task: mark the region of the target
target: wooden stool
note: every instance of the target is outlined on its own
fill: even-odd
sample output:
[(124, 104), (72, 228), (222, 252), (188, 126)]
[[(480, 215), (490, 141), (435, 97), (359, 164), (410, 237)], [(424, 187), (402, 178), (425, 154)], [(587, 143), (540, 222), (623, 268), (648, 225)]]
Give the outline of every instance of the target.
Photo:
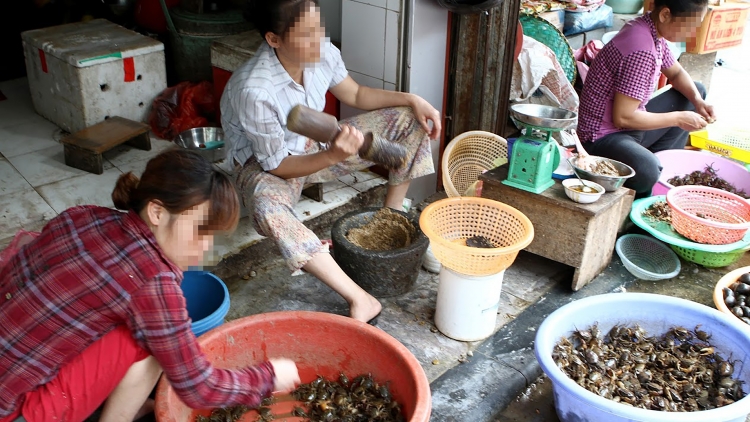
[(589, 204), (575, 203), (566, 196), (561, 181), (556, 180), (554, 185), (540, 194), (535, 194), (500, 183), (507, 178), (508, 168), (507, 164), (480, 175), (483, 185), (482, 197), (499, 201), (514, 207), (526, 215), (532, 222), (535, 234), (533, 242), (524, 250), (576, 268), (571, 287), (575, 292), (584, 286), (601, 272), (610, 262), (615, 245), (617, 233), (623, 221), (627, 219), (634, 197), (634, 191), (626, 188), (620, 188), (616, 191), (606, 193), (596, 202)]
[(102, 154), (119, 145), (124, 143), (142, 150), (151, 150), (151, 145), (148, 125), (116, 116), (65, 137), (62, 141), (64, 148), (65, 164), (69, 166), (97, 174), (103, 174), (103, 161)]

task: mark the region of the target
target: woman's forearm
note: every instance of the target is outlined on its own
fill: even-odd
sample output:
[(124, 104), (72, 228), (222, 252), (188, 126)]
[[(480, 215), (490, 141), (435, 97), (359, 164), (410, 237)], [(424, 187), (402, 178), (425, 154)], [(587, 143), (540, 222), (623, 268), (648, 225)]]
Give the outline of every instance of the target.
[(694, 82), (688, 73), (684, 69), (680, 68), (680, 70), (670, 81), (671, 87), (679, 92), (692, 103), (696, 106), (703, 100)]
[(677, 126), (678, 112), (660, 113), (653, 113), (646, 111), (637, 110), (632, 113), (620, 115), (614, 118), (614, 122), (617, 127), (624, 130), (640, 130), (642, 131), (660, 129), (667, 127)]
[(283, 159), (281, 164), (275, 169), (268, 172), (282, 179), (289, 179), (308, 176), (333, 165), (338, 162), (334, 156), (327, 150), (323, 150), (316, 153), (303, 155), (290, 155)]
[(360, 85), (355, 98), (355, 103), (354, 107), (368, 111), (389, 107), (406, 106), (411, 106), (413, 94), (394, 91), (388, 91), (380, 89), (372, 88)]

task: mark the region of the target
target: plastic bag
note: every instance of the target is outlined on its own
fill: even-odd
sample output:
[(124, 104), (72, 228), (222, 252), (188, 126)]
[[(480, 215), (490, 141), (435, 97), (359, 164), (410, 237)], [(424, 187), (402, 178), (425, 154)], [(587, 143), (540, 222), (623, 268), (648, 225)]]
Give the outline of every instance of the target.
[(175, 86), (167, 88), (154, 100), (149, 119), (149, 123), (154, 134), (163, 139), (173, 140), (179, 133), (193, 128), (209, 126), (209, 122), (214, 119), (215, 111), (214, 96), (211, 82), (206, 81), (196, 83), (182, 82)]
[(4, 250), (0, 251), (0, 273), (2, 273), (4, 268), (12, 259), (22, 247), (34, 240), (41, 233), (35, 232), (31, 232), (23, 230), (19, 230), (14, 237), (10, 244)]

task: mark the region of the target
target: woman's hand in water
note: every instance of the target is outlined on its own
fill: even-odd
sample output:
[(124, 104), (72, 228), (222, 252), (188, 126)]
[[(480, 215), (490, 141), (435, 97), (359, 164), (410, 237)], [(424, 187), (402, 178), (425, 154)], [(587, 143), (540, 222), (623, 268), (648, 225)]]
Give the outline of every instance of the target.
[[(438, 139), (441, 132), (441, 117), (439, 112), (425, 100), (418, 96), (414, 95), (411, 100), (411, 106), (414, 114), (417, 120), (423, 128), (428, 134), (430, 139)], [(428, 121), (432, 121), (432, 128), (431, 130)]]
[(700, 130), (706, 127), (707, 123), (706, 119), (702, 115), (692, 111), (683, 111), (679, 112), (678, 111), (677, 124), (680, 128), (689, 132)]
[(280, 392), (285, 393), (294, 390), (299, 383), (300, 385), (300, 379), (295, 362), (288, 359), (269, 359), (270, 362), (274, 369), (275, 376), (274, 383), (274, 392)]
[(364, 141), (364, 136), (357, 128), (347, 125), (341, 125), (341, 130), (329, 147), (329, 151), (335, 157), (335, 161), (338, 162), (342, 161), (353, 155), (357, 154)]

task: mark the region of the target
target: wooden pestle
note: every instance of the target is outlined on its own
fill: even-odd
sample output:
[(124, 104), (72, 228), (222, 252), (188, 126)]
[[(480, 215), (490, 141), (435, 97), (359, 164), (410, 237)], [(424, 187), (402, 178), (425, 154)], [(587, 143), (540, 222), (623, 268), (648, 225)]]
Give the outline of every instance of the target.
[[(289, 113), (287, 119), (287, 126), (289, 130), (319, 142), (329, 144), (334, 140), (341, 130), (337, 120), (334, 116), (314, 110), (303, 105), (296, 105)], [(359, 151), (359, 156), (364, 159), (381, 165), (389, 169), (397, 169), (403, 167), (406, 163), (406, 150), (404, 146), (389, 141), (370, 132), (364, 134), (364, 142)]]

